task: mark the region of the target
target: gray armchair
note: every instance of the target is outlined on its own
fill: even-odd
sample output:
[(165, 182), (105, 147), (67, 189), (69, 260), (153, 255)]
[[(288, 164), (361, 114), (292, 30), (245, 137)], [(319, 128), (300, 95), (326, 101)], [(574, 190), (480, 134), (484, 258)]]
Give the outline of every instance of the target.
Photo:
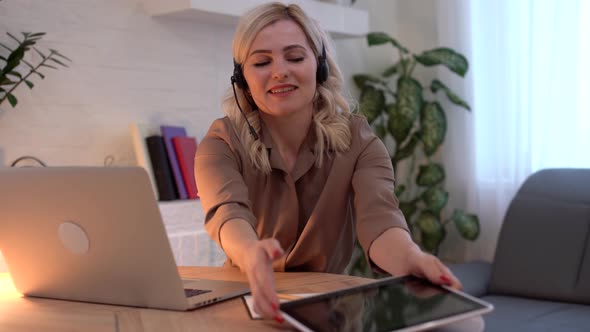
[(546, 169), (531, 175), (521, 187), (508, 208), (500, 234), (493, 263), (476, 262), (452, 265), (451, 269), (463, 283), (465, 291), (495, 305), (495, 311), (484, 316), (486, 331), (590, 331), (590, 169)]

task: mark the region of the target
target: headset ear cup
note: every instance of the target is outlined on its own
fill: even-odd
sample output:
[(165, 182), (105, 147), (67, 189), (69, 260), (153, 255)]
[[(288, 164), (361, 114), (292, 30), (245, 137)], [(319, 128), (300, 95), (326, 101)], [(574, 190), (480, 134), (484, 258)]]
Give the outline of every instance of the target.
[(318, 66), (316, 76), (316, 80), (318, 84), (320, 84), (324, 83), (327, 79), (329, 75), (329, 66), (326, 61), (326, 60), (320, 57), (318, 62)]
[(242, 69), (240, 64), (238, 64), (234, 59), (234, 67), (232, 79), (232, 82), (236, 82), (235, 83), (240, 89), (245, 90), (248, 88), (247, 82), (245, 79), (243, 75)]
[(329, 66), (327, 62), (325, 47), (326, 46), (322, 45), (322, 53), (318, 58), (318, 65), (316, 75), (316, 80), (318, 84), (322, 84), (323, 83), (328, 79), (329, 73)]

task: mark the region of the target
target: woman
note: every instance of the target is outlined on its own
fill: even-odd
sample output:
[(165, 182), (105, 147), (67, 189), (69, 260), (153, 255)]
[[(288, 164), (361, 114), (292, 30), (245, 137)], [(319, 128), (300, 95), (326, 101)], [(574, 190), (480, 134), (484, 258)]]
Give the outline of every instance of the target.
[(230, 91), (222, 104), (227, 117), (216, 120), (200, 144), (195, 161), (195, 172), (202, 204), (206, 215), (205, 226), (211, 237), (221, 246), (228, 257), (226, 264), (237, 265), (248, 277), (257, 313), (281, 322), (272, 271), (312, 271), (341, 273), (350, 261), (355, 239), (359, 240), (371, 265), (394, 275), (413, 274), (427, 278), (433, 282), (460, 288), (460, 283), (436, 257), (422, 252), (412, 241), (404, 218), (393, 193), (394, 185), (393, 171), (387, 151), (363, 117), (351, 114), (349, 106), (342, 94), (342, 76), (330, 53), (325, 33), (296, 5), (272, 4), (260, 5), (243, 16), (238, 24), (233, 44), (235, 68), (232, 80), (236, 90)]

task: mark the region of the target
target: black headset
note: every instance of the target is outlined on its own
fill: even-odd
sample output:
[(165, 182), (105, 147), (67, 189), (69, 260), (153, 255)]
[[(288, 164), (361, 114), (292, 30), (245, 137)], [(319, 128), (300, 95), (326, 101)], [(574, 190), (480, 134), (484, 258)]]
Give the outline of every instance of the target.
[[(249, 130), (254, 140), (258, 140), (258, 136), (255, 130), (250, 124), (239, 103), (235, 89), (235, 86), (243, 90), (247, 90), (248, 86), (247, 82), (243, 74), (242, 66), (233, 59), (234, 69), (231, 78), (232, 87), (237, 106), (244, 117), (249, 127)], [(325, 46), (322, 44), (322, 52), (320, 56), (318, 56), (318, 64), (316, 74), (316, 80), (317, 84), (321, 84), (325, 82), (329, 75), (329, 67), (326, 56)], [(254, 109), (258, 109), (257, 108), (254, 102), (247, 97), (249, 103), (251, 104)]]
[[(316, 74), (316, 80), (318, 84), (324, 83), (327, 79), (329, 75), (329, 67), (326, 56), (325, 46), (322, 44), (322, 52), (320, 56), (318, 56), (318, 64)], [(239, 89), (245, 90), (249, 87), (243, 75), (242, 66), (234, 60), (234, 67), (233, 74), (231, 77), (231, 82), (236, 84)]]

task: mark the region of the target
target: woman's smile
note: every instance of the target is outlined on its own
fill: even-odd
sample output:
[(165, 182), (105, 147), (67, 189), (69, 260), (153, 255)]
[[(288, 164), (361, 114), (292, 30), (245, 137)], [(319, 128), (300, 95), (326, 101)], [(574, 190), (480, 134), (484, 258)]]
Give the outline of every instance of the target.
[(269, 91), (270, 94), (276, 97), (283, 97), (292, 95), (297, 89), (297, 86), (286, 84), (281, 84), (283, 85), (278, 85), (271, 88)]

